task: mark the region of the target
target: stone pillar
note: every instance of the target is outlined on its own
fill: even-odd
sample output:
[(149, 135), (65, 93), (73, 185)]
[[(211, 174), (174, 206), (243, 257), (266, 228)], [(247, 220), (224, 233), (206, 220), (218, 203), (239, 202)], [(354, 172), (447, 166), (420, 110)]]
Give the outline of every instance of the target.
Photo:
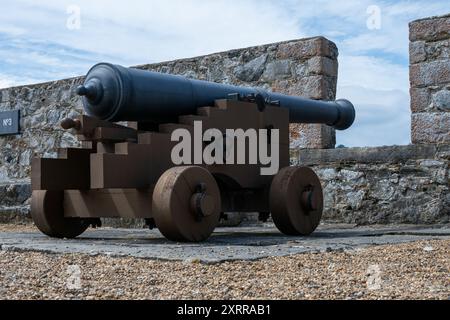
[[(298, 83), (291, 83), (287, 80), (276, 80), (272, 86), (272, 90), (282, 93), (302, 96), (313, 99), (334, 100), (336, 97), (336, 92), (338, 65), (337, 61), (338, 51), (336, 46), (325, 38), (319, 37), (302, 42), (281, 44), (278, 50), (277, 57), (280, 59), (292, 59), (297, 64), (294, 77)], [(295, 148), (325, 149), (334, 148), (336, 143), (336, 139), (335, 130), (329, 126), (317, 124), (291, 124), (291, 146)]]
[[(338, 65), (337, 61), (338, 49), (334, 43), (322, 37), (315, 37), (229, 51), (206, 56), (140, 66), (138, 68), (181, 75), (198, 79), (244, 86), (260, 87), (267, 90), (292, 95), (298, 95), (313, 99), (330, 100), (335, 100)], [(291, 147), (320, 149), (335, 148), (335, 133), (334, 129), (324, 125), (291, 125)]]
[(450, 143), (450, 14), (445, 16), (428, 18), (417, 20), (410, 23), (410, 70), (412, 125), (411, 135), (413, 144), (440, 143)]

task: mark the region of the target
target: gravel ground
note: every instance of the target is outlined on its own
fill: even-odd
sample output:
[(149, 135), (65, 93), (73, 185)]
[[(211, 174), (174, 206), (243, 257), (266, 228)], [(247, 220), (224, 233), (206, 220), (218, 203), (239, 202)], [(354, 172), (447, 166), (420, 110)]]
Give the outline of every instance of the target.
[(396, 245), (387, 245), (346, 252), (309, 253), (285, 257), (269, 258), (256, 261), (228, 262), (211, 265), (200, 264), (196, 261), (182, 262), (169, 262), (130, 258), (118, 258), (77, 254), (54, 254), (0, 251), (0, 299), (450, 299), (450, 240), (435, 240)]
[(31, 223), (22, 223), (20, 224), (0, 224), (0, 232), (25, 232), (38, 231), (38, 229)]

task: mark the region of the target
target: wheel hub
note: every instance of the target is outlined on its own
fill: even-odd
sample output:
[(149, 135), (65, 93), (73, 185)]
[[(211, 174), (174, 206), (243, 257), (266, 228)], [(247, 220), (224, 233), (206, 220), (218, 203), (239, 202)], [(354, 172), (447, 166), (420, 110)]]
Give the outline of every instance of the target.
[(196, 192), (192, 195), (191, 200), (191, 210), (195, 215), (197, 220), (200, 220), (205, 217), (209, 216), (213, 214), (215, 209), (215, 203), (214, 198), (206, 193), (206, 185), (202, 183), (196, 187)]
[(318, 206), (316, 196), (315, 198), (314, 187), (312, 186), (307, 186), (302, 193), (301, 198), (300, 197), (302, 207), (305, 209), (305, 214), (309, 214), (310, 210), (311, 211), (317, 210)]

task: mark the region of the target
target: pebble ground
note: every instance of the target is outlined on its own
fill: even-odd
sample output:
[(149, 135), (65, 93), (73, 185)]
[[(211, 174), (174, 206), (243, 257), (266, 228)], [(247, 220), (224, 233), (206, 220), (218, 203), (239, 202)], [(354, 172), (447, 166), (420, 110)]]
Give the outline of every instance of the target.
[[(268, 258), (256, 261), (239, 261), (208, 265), (193, 261), (168, 262), (131, 258), (118, 258), (101, 255), (94, 256), (79, 254), (52, 254), (32, 252), (13, 252), (0, 250), (0, 299), (446, 299), (450, 299), (450, 240), (432, 240), (405, 244), (376, 246), (352, 251), (309, 253), (284, 257)], [(6, 227), (0, 226), (0, 231), (6, 231)]]

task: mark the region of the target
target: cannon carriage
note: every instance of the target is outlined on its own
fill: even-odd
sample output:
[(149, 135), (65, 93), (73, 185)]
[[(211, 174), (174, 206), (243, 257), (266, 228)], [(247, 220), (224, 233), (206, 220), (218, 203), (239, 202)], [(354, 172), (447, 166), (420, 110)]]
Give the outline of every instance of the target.
[[(86, 114), (77, 119), (64, 119), (61, 124), (64, 129), (74, 130), (82, 144), (81, 148), (67, 148), (59, 150), (57, 159), (36, 158), (32, 159), (32, 196), (31, 211), (34, 222), (42, 232), (52, 237), (73, 238), (84, 232), (88, 227), (101, 225), (100, 218), (142, 218), (150, 228), (157, 227), (167, 239), (184, 242), (196, 242), (206, 240), (227, 212), (259, 212), (262, 220), (270, 216), (280, 231), (289, 235), (308, 235), (314, 231), (320, 222), (323, 209), (323, 194), (319, 179), (309, 167), (289, 167), (289, 123), (324, 123), (344, 130), (354, 122), (355, 110), (349, 101), (341, 100), (331, 102), (317, 101), (266, 92), (258, 89), (230, 86), (100, 63), (88, 72), (84, 84), (76, 90), (82, 96)], [(194, 135), (206, 133), (209, 129), (218, 130), (226, 138), (227, 130), (278, 130), (278, 141), (265, 140), (268, 150), (278, 150), (278, 174), (261, 175), (264, 164), (231, 162), (209, 163), (194, 153), (184, 164), (174, 164), (172, 153), (177, 143), (172, 135), (179, 128)], [(208, 141), (192, 139), (192, 149), (207, 147)], [(250, 148), (246, 148), (246, 160), (250, 157)]]

